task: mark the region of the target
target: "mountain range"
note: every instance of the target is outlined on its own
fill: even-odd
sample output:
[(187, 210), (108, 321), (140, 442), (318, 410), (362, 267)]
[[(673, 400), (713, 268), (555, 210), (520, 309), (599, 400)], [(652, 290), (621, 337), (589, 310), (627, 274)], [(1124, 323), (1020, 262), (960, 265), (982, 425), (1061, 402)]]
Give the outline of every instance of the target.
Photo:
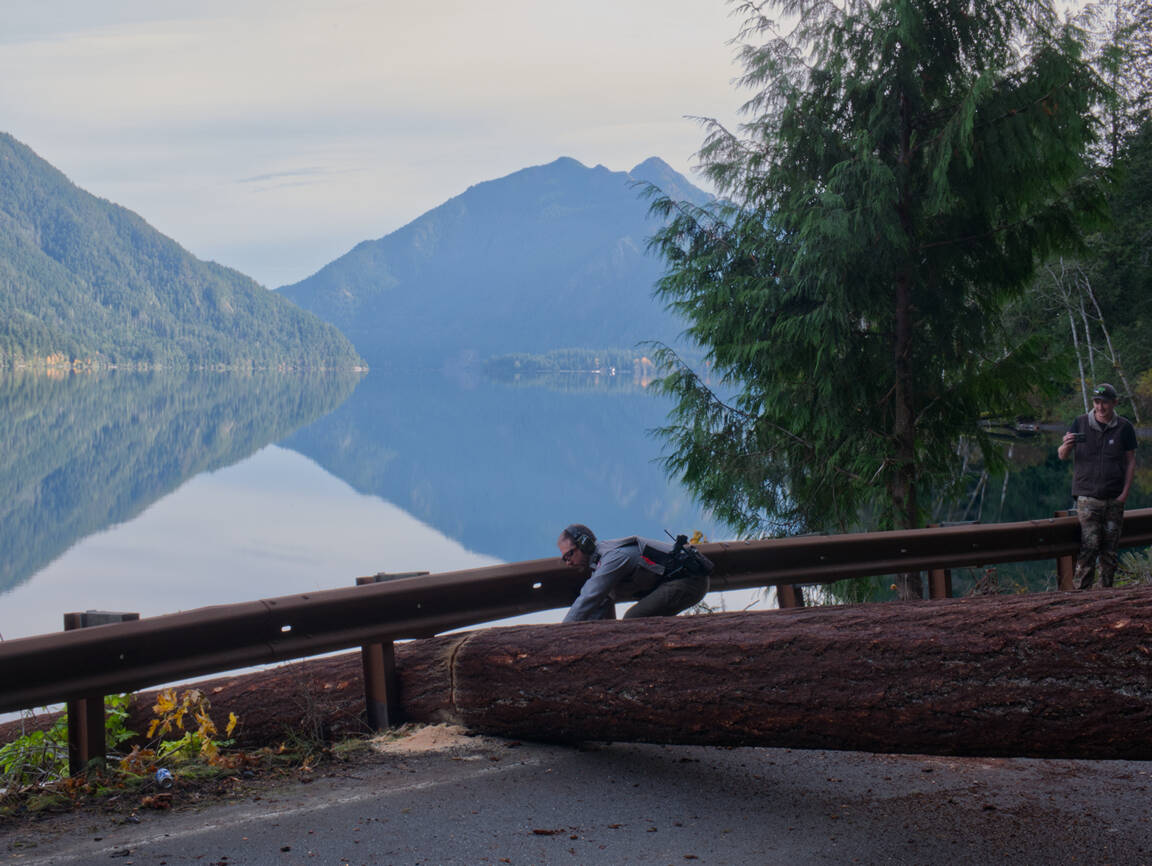
[(362, 362), (350, 344), (337, 330), (238, 272), (215, 263), (201, 261), (131, 211), (85, 192), (14, 137), (0, 132), (0, 368), (27, 363), (74, 363), (96, 366), (159, 367), (273, 367), (350, 369)]
[(602, 166), (590, 168), (569, 157), (476, 185), (381, 239), (365, 241), (303, 281), (277, 289), (279, 293), (339, 328), (370, 363), (402, 368), (435, 366), (447, 361), (475, 361), (506, 353), (544, 353), (557, 348), (627, 348), (647, 339), (675, 343), (684, 325), (651, 296), (664, 266), (646, 247), (657, 225), (638, 186), (649, 182), (675, 198), (704, 203), (709, 197), (655, 156), (626, 172), (613, 172)]
[(193, 256), (131, 211), (87, 193), (13, 137), (0, 132), (0, 368), (39, 362), (150, 368), (258, 367), (351, 368), (368, 361), (393, 368), (429, 368), (515, 355), (517, 362), (558, 349), (631, 350), (646, 340), (676, 344), (684, 325), (652, 297), (664, 263), (646, 247), (657, 225), (640, 188), (649, 182), (675, 198), (703, 204), (709, 197), (655, 156), (622, 173), (564, 158), (475, 185), (390, 234), (360, 244), (306, 279), (272, 293), (237, 271)]

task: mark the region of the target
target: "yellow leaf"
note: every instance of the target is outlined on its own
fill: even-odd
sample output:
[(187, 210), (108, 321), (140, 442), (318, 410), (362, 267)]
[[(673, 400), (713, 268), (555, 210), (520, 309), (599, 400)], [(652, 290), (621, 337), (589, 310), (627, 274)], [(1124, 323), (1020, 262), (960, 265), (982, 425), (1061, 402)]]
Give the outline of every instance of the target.
[(225, 733), (225, 737), (230, 736), (235, 727), (238, 722), (238, 718), (234, 712), (230, 712), (229, 716), (229, 720), (226, 726)]
[(198, 723), (198, 733), (202, 736), (209, 736), (217, 733), (217, 730), (213, 722), (204, 709), (197, 710), (196, 716)]
[(154, 712), (158, 715), (170, 712), (175, 709), (177, 702), (176, 693), (174, 689), (169, 688), (161, 691), (157, 697), (157, 701), (153, 708)]

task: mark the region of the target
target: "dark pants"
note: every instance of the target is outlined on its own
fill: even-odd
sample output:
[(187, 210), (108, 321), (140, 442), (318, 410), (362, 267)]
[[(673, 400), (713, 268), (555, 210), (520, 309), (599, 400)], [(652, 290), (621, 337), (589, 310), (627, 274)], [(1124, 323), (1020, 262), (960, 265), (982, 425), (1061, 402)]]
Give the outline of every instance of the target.
[(1077, 498), (1077, 514), (1081, 530), (1081, 544), (1074, 575), (1074, 585), (1081, 590), (1089, 589), (1094, 583), (1097, 558), (1099, 560), (1101, 585), (1106, 588), (1111, 588), (1118, 560), (1117, 549), (1122, 527), (1124, 504), (1115, 500), (1105, 500), (1082, 496)]
[(709, 583), (707, 576), (689, 576), (664, 582), (630, 608), (624, 615), (625, 618), (664, 616), (673, 616), (699, 602), (708, 591)]

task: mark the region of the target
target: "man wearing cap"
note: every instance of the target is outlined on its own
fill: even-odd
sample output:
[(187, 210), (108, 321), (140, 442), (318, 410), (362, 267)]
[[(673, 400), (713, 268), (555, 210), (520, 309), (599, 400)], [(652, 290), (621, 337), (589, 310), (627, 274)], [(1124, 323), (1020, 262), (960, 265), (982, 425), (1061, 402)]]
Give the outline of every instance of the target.
[(564, 618), (564, 622), (615, 619), (615, 605), (618, 599), (634, 598), (641, 599), (624, 614), (625, 618), (660, 616), (673, 616), (699, 602), (708, 591), (712, 564), (704, 557), (692, 556), (683, 567), (668, 569), (666, 558), (674, 546), (665, 542), (635, 536), (611, 540), (598, 540), (592, 530), (582, 524), (570, 524), (561, 533), (556, 543), (563, 560), (570, 567), (588, 571), (588, 575), (576, 600)]
[(1058, 449), (1060, 460), (1074, 459), (1074, 476), (1072, 489), (1081, 530), (1081, 546), (1075, 569), (1074, 584), (1080, 590), (1088, 589), (1094, 584), (1096, 560), (1099, 560), (1102, 587), (1111, 587), (1117, 564), (1116, 552), (1121, 531), (1124, 506), (1129, 494), (1135, 471), (1136, 436), (1132, 423), (1114, 412), (1118, 397), (1113, 385), (1102, 383), (1093, 392), (1093, 411), (1073, 420)]

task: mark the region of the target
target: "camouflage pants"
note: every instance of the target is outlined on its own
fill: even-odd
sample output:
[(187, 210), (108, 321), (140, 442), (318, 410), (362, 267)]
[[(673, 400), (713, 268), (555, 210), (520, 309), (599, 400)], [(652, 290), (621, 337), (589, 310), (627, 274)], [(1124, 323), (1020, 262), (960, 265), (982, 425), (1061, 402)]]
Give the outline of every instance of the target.
[(1101, 586), (1107, 588), (1113, 586), (1113, 578), (1117, 565), (1117, 548), (1123, 521), (1124, 504), (1115, 500), (1107, 500), (1081, 496), (1077, 498), (1077, 513), (1081, 530), (1081, 544), (1074, 575), (1074, 585), (1081, 590), (1089, 589), (1094, 583), (1097, 557), (1099, 559)]

